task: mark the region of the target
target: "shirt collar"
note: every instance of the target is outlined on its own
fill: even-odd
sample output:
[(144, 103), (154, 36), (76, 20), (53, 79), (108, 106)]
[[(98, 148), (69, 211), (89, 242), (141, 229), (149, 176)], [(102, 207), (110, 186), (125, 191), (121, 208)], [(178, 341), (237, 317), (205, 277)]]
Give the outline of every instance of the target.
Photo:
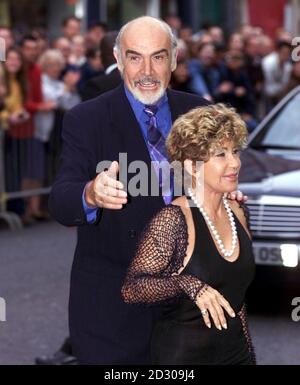
[(115, 63), (111, 65), (105, 70), (105, 75), (108, 75), (116, 69), (118, 65), (116, 64), (118, 63)]
[[(135, 98), (131, 91), (129, 90), (125, 84), (124, 83), (125, 92), (128, 99), (134, 111), (137, 118), (141, 118), (144, 111), (145, 105), (141, 102)], [(157, 108), (158, 106), (158, 113), (167, 103), (168, 105), (168, 99), (166, 91), (156, 104)]]

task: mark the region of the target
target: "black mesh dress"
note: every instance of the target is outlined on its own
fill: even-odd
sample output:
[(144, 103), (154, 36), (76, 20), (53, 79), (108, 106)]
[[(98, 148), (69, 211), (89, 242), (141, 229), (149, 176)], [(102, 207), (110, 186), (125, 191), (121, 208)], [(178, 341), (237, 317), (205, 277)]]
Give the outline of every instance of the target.
[[(252, 364), (256, 362), (248, 330), (244, 300), (246, 290), (253, 278), (255, 267), (251, 242), (245, 230), (235, 215), (235, 218), (240, 246), (240, 256), (235, 262), (226, 261), (218, 252), (205, 221), (199, 210), (195, 207), (191, 207), (195, 228), (196, 237), (194, 251), (188, 263), (180, 275), (175, 275), (182, 266), (188, 243), (188, 236), (186, 220), (180, 207), (170, 205), (160, 211), (149, 224), (143, 235), (136, 254), (130, 266), (122, 291), (125, 302), (150, 304), (159, 303), (163, 305), (162, 315), (154, 327), (151, 346), (152, 358), (152, 363), (159, 365), (197, 365), (206, 364), (219, 365)], [(206, 326), (199, 309), (194, 302), (198, 294), (205, 289), (207, 284), (217, 290), (227, 299), (237, 316), (233, 319), (224, 311), (229, 329), (220, 331), (212, 324), (211, 330)]]

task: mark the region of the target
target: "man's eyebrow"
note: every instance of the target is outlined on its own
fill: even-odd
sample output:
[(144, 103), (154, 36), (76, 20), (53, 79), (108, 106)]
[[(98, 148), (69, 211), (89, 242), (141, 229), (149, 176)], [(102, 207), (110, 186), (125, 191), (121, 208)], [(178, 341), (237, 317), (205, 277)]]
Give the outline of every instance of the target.
[(126, 54), (125, 52), (126, 57), (130, 54), (141, 56), (142, 56), (140, 53), (133, 50), (126, 50)]
[(169, 54), (167, 49), (162, 49), (160, 50), (155, 52), (150, 55), (153, 56), (163, 53), (166, 53), (168, 55)]
[[(136, 51), (129, 49), (128, 51), (127, 49), (125, 53), (126, 57), (130, 54), (140, 56), (142, 56), (142, 54)], [(160, 50), (155, 52), (150, 55), (153, 56), (163, 53), (166, 53), (167, 55), (169, 54), (167, 49), (162, 49)]]

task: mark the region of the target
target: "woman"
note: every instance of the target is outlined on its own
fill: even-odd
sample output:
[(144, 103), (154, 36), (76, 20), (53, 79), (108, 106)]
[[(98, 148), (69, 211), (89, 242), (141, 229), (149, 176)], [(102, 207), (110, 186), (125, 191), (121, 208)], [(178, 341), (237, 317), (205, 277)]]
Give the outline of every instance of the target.
[[(6, 51), (6, 60), (3, 65), (4, 78), (6, 91), (7, 91), (4, 100), (4, 108), (1, 114), (2, 127), (6, 129), (4, 146), (5, 146), (4, 158), (5, 168), (5, 177), (6, 191), (9, 192), (21, 191), (25, 189), (26, 168), (28, 157), (28, 139), (32, 134), (32, 120), (25, 108), (25, 102), (27, 90), (24, 68), (23, 58), (18, 48), (11, 48)], [(8, 209), (16, 212), (22, 216), (25, 209), (25, 205), (22, 199), (8, 201)]]
[[(41, 86), (43, 102), (53, 104), (53, 108), (46, 111), (38, 111), (35, 115), (35, 125), (34, 138), (32, 142), (32, 152), (31, 161), (32, 179), (34, 180), (36, 189), (41, 188), (49, 178), (47, 167), (49, 144), (52, 134), (55, 129), (55, 122), (59, 111), (64, 111), (70, 109), (80, 102), (80, 98), (76, 90), (76, 85), (79, 79), (79, 74), (75, 74), (69, 73), (64, 76), (64, 81), (59, 80), (62, 71), (65, 66), (65, 61), (63, 56), (60, 51), (52, 49), (47, 49), (39, 59), (39, 63), (42, 71)], [(48, 213), (42, 210), (42, 201), (40, 196), (35, 196), (35, 209), (31, 214), (34, 218), (39, 220), (48, 218)]]
[[(230, 202), (225, 199), (224, 195), (237, 189), (239, 171), (241, 166), (239, 154), (247, 139), (247, 130), (244, 123), (234, 110), (220, 104), (192, 110), (179, 118), (175, 123), (166, 143), (171, 161), (179, 161), (192, 176), (192, 184), (188, 194), (175, 200), (156, 215), (145, 231), (135, 257), (130, 265), (122, 291), (123, 299), (129, 303), (163, 303), (162, 314), (154, 329), (152, 337), (152, 364), (168, 365), (195, 364), (251, 364), (255, 363), (252, 346), (247, 327), (244, 299), (246, 290), (253, 278), (255, 266), (250, 236), (244, 211), (236, 202)], [(203, 170), (197, 171), (195, 165), (197, 161), (203, 161)], [(202, 189), (197, 188), (201, 180), (203, 174)]]
[(221, 71), (220, 82), (218, 86), (215, 90), (215, 100), (219, 102), (233, 106), (246, 122), (249, 133), (251, 133), (256, 127), (258, 123), (255, 118), (256, 114), (256, 105), (254, 88), (250, 80), (249, 75), (245, 69), (245, 57), (243, 52), (239, 50), (229, 50), (225, 56), (225, 64)]
[(0, 63), (0, 136), (1, 134), (1, 130), (5, 129), (7, 128), (6, 121), (6, 116), (4, 120), (3, 122), (2, 111), (5, 111), (5, 97), (7, 93), (6, 83), (4, 77), (4, 71), (2, 65), (2, 63)]
[(171, 76), (170, 86), (172, 89), (184, 92), (193, 93), (193, 91), (191, 85), (191, 76), (190, 78), (187, 62), (184, 60), (180, 60), (177, 62), (177, 66)]
[(29, 120), (29, 115), (24, 107), (24, 101), (26, 92), (25, 77), (22, 57), (20, 51), (16, 48), (11, 48), (7, 50), (6, 56), (6, 60), (4, 64), (4, 76), (7, 92), (5, 99), (5, 109), (2, 113), (3, 124), (10, 130), (9, 132), (10, 136), (17, 139), (22, 138), (22, 128), (24, 128), (23, 123)]
[(52, 111), (42, 112), (38, 112), (35, 118), (36, 120), (35, 138), (45, 143), (49, 141), (50, 135), (54, 127), (55, 115), (56, 110), (59, 108), (63, 110), (68, 110), (78, 104), (81, 100), (76, 89), (76, 85), (79, 79), (79, 73), (70, 71), (66, 73), (62, 82), (60, 79), (61, 73), (65, 66), (65, 61), (63, 56), (60, 51), (53, 49), (49, 49), (41, 56), (39, 61), (42, 71), (42, 92), (44, 101), (51, 101), (55, 103), (55, 107)]

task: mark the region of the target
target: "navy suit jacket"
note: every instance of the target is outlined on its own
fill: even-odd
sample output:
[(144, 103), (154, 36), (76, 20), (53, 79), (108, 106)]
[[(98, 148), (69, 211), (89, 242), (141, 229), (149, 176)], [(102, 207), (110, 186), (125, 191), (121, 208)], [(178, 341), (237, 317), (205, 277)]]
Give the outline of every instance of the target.
[(96, 97), (115, 88), (122, 83), (122, 79), (118, 68), (117, 68), (107, 75), (105, 74), (94, 77), (86, 82), (81, 94), (82, 101), (86, 101)]
[[(129, 202), (121, 211), (99, 210), (97, 221), (93, 224), (87, 223), (82, 203), (82, 196), (85, 184), (96, 177), (96, 165), (103, 160), (115, 161), (119, 159), (119, 153), (127, 153), (129, 163), (138, 160), (144, 161), (150, 169), (151, 159), (140, 128), (126, 96), (123, 84), (112, 91), (77, 106), (66, 114), (62, 134), (63, 140), (62, 163), (49, 198), (49, 206), (53, 217), (62, 224), (68, 226), (78, 226), (78, 237), (72, 269), (69, 308), (69, 321), (72, 344), (75, 354), (82, 363), (93, 364), (142, 364), (149, 363), (150, 340), (152, 327), (156, 312), (151, 307), (125, 304), (121, 297), (121, 289), (128, 265), (134, 254), (139, 237), (144, 227), (157, 211), (164, 206), (163, 197), (129, 197)], [(205, 100), (197, 96), (169, 90), (168, 95), (169, 103), (173, 121), (180, 115), (195, 107), (208, 104)]]

